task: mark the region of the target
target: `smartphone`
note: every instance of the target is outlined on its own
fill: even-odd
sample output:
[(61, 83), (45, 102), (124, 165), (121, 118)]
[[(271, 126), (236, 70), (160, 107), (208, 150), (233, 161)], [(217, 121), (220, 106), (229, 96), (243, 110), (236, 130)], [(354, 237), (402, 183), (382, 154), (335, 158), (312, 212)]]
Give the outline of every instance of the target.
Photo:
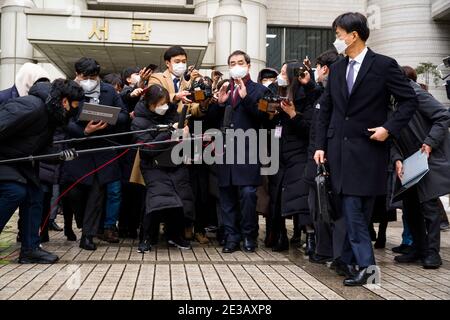
[(149, 69), (152, 70), (154, 72), (158, 67), (158, 66), (154, 64), (149, 64), (146, 68), (148, 71)]

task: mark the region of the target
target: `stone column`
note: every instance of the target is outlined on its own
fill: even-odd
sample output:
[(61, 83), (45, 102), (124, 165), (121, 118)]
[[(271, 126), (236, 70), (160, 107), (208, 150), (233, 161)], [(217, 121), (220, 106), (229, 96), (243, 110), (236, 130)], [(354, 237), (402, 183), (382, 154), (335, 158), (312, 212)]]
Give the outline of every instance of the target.
[(27, 39), (27, 23), (26, 16), (24, 12), (26, 8), (32, 8), (34, 5), (32, 1), (26, 0), (5, 0), (1, 8), (1, 45), (0, 68), (0, 90), (2, 90), (12, 86), (15, 81), (15, 76), (20, 67), (27, 62), (33, 62), (33, 48)]
[[(400, 65), (409, 65), (415, 68), (422, 62), (431, 62), (436, 65), (442, 64), (442, 59), (449, 55), (450, 51), (450, 24), (445, 21), (435, 21), (432, 17), (432, 0), (403, 0), (395, 1), (373, 0), (367, 0), (367, 10), (371, 27), (371, 34), (368, 44), (375, 52), (389, 56), (397, 60)], [(431, 80), (430, 87), (430, 92), (439, 100), (444, 103), (448, 103), (445, 90), (441, 85), (441, 80), (437, 88)]]
[(236, 50), (247, 51), (247, 19), (241, 5), (241, 0), (219, 0), (219, 7), (213, 18), (213, 24), (215, 43), (215, 59), (216, 69), (224, 73), (225, 77), (228, 77), (228, 68), (227, 59), (230, 53)]
[(242, 7), (247, 19), (247, 52), (250, 56), (252, 61), (251, 64), (251, 71), (252, 79), (256, 82), (259, 71), (266, 67), (266, 50), (267, 18), (267, 0), (242, 0)]

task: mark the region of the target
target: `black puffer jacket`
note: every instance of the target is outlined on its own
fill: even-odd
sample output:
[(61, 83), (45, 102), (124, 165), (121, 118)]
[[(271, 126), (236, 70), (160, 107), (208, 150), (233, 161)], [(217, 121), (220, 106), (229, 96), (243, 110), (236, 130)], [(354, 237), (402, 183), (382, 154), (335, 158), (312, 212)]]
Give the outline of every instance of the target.
[[(52, 142), (54, 127), (50, 122), (48, 113), (45, 102), (50, 90), (50, 83), (37, 83), (29, 90), (29, 96), (19, 97), (9, 101), (0, 107), (0, 159), (7, 159), (37, 155), (43, 153)], [(30, 162), (25, 162), (9, 165), (0, 165), (0, 181), (9, 181), (23, 183), (33, 183), (39, 186), (38, 169), (38, 164)]]
[(312, 82), (304, 87), (300, 87), (296, 95), (295, 104), (297, 115), (291, 119), (284, 111), (273, 119), (274, 125), (282, 125), (282, 134), (280, 140), (280, 146), (279, 161), (280, 167), (277, 174), (269, 177), (271, 202), (272, 211), (276, 210), (276, 204), (281, 200), (281, 212), (282, 216), (289, 216), (295, 214), (302, 214), (309, 215), (308, 198), (309, 188), (303, 179), (308, 152), (310, 123), (313, 115), (313, 107), (311, 99), (311, 94), (316, 84)]
[[(149, 147), (140, 148), (141, 165), (140, 166), (145, 182), (147, 191), (146, 196), (146, 213), (149, 214), (165, 209), (178, 208), (183, 208), (185, 217), (193, 220), (195, 216), (192, 187), (189, 182), (189, 173), (187, 168), (183, 165), (172, 167), (168, 167), (163, 164), (155, 162), (155, 158), (163, 156), (163, 152), (170, 158), (170, 150), (165, 150), (170, 145), (162, 144)], [(177, 118), (176, 108), (171, 106), (165, 115), (161, 116), (148, 110), (142, 101), (136, 106), (135, 113), (135, 119), (133, 119), (131, 128), (133, 131), (149, 129), (161, 124), (172, 124), (176, 122)], [(153, 142), (171, 140), (171, 132), (153, 132), (139, 133), (135, 135), (135, 142)]]
[[(49, 162), (45, 161), (41, 161), (39, 168), (39, 177), (41, 182), (53, 185), (60, 183), (61, 169), (62, 163), (50, 161)], [(57, 128), (55, 132), (53, 137), (53, 141), (56, 141), (65, 139), (65, 133), (63, 128)], [(59, 152), (64, 150), (65, 145), (61, 144), (54, 144), (53, 147), (54, 152)]]

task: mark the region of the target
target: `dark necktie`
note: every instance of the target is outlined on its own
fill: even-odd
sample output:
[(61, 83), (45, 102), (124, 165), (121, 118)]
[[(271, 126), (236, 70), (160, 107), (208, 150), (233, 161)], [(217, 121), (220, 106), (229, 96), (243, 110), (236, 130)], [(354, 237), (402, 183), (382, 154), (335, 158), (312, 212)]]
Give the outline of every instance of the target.
[(175, 91), (175, 93), (178, 93), (179, 89), (178, 84), (180, 81), (180, 79), (178, 78), (174, 78), (173, 80)]

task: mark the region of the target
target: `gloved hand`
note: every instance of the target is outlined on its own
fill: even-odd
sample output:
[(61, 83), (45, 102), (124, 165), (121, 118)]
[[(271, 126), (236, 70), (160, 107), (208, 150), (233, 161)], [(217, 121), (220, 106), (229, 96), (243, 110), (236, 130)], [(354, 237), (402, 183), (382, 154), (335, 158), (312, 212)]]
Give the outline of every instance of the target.
[(69, 149), (61, 151), (60, 156), (59, 154), (59, 159), (63, 161), (71, 161), (77, 158), (78, 156), (78, 154), (76, 150), (72, 148), (73, 149)]

